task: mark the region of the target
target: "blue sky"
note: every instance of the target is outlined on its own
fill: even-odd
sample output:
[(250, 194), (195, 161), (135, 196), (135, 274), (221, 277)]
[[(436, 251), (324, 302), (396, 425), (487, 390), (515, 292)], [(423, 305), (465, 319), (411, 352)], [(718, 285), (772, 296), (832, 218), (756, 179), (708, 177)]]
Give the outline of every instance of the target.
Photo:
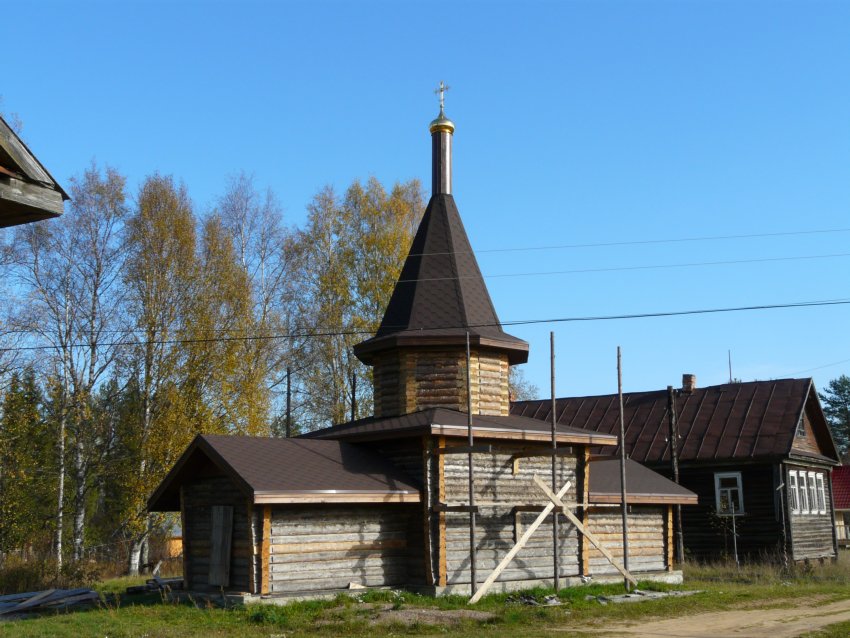
[[(5, 7), (0, 34), (9, 55), (0, 73), (4, 110), (21, 115), (26, 141), (62, 184), (95, 159), (127, 174), (132, 189), (154, 170), (183, 179), (199, 211), (209, 210), (231, 174), (244, 170), (278, 194), (291, 224), (302, 222), (306, 203), (326, 183), (342, 189), (354, 179), (375, 176), (386, 183), (431, 175), (427, 125), (438, 109), (433, 89), (442, 78), (450, 84), (446, 112), (455, 121), (454, 194), (502, 321), (608, 315), (850, 298), (850, 256), (850, 242), (850, 3), (844, 2), (234, 2), (39, 2)], [(732, 350), (733, 375), (744, 380), (813, 375), (820, 386), (850, 369), (850, 305), (650, 319), (514, 326), (509, 331), (532, 344), (527, 376), (548, 393), (548, 331), (556, 330), (559, 395), (599, 394), (616, 391), (616, 345), (623, 346), (625, 390), (642, 390), (680, 384), (682, 372), (696, 373), (700, 386), (728, 380), (727, 351)], [(546, 246), (630, 242), (832, 229), (818, 234), (541, 250)], [(635, 267), (780, 258), (784, 261), (641, 269)], [(552, 275), (497, 276), (590, 269), (629, 269)]]

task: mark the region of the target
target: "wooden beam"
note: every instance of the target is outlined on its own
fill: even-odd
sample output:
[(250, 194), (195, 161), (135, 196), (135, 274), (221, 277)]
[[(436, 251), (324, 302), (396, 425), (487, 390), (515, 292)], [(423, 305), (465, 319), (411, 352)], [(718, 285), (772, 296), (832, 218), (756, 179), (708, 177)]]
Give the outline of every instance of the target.
[(304, 504), (327, 503), (421, 503), (421, 496), (419, 492), (396, 493), (380, 493), (376, 494), (366, 493), (321, 493), (259, 492), (254, 495), (253, 504)]
[(263, 507), (263, 516), (261, 560), (261, 594), (266, 594), (270, 593), (270, 571), (271, 541), (272, 527), (271, 523), (272, 513), (272, 507), (268, 505)]
[[(445, 512), (440, 512), (438, 522), (438, 586), (447, 586), (447, 517)], [(438, 455), (438, 496), (440, 502), (445, 502), (446, 496), (445, 465), (445, 455)], [(446, 443), (446, 438), (441, 436), (437, 439), (439, 447), (445, 447)]]
[(10, 128), (4, 123), (0, 122), (0, 145), (6, 152), (21, 171), (29, 178), (34, 181), (50, 184), (54, 183), (51, 177), (27, 148), (23, 144)]
[(668, 571), (673, 571), (674, 566), (673, 561), (674, 536), (673, 519), (673, 506), (671, 505), (667, 507), (667, 519), (666, 523), (667, 529), (666, 539), (667, 547), (667, 567)]
[[(498, 577), (510, 563), (516, 555), (525, 545), (536, 530), (545, 520), (555, 507), (555, 502), (550, 502), (543, 510), (529, 527), (525, 530), (520, 538), (513, 547), (470, 599), (468, 603), (473, 604), (478, 602), (486, 593)], [(557, 498), (564, 496), (572, 484), (568, 481), (558, 492)], [(536, 474), (534, 480), (538, 480)]]
[(59, 192), (48, 187), (29, 183), (12, 177), (2, 176), (0, 180), (0, 201), (4, 201), (4, 208), (7, 203), (15, 208), (11, 209), (19, 214), (29, 215), (60, 216), (64, 210), (62, 195)]
[(383, 540), (356, 542), (332, 542), (284, 543), (271, 545), (271, 551), (274, 555), (289, 554), (299, 554), (321, 552), (344, 552), (349, 551), (356, 552), (379, 551), (387, 549), (399, 549), (407, 547), (407, 541), (403, 539), (387, 539)]
[(185, 589), (190, 590), (192, 585), (191, 578), (190, 546), (189, 535), (190, 531), (187, 525), (187, 515), (185, 499), (185, 487), (181, 485), (179, 491), (181, 522), (182, 548), (183, 557), (182, 558), (183, 576)]
[(429, 585), (436, 585), (434, 554), (434, 538), (432, 522), (432, 513), (430, 509), (430, 504), (433, 498), (433, 484), (432, 461), (430, 452), (433, 446), (431, 436), (425, 435), (421, 437), (422, 455), (423, 497), (421, 507), (423, 531), (423, 552), (425, 583)]
[(575, 453), (572, 447), (561, 447), (556, 449), (548, 448), (542, 448), (536, 451), (524, 451), (510, 454), (512, 459), (516, 459), (542, 457), (554, 457), (573, 456)]
[[(590, 496), (589, 488), (590, 456), (589, 448), (585, 447), (584, 452), (581, 458), (582, 494), (582, 499), (584, 503), (589, 502)], [(588, 540), (581, 534), (578, 539), (580, 544), (580, 564), (581, 574), (585, 576), (591, 576), (590, 571), (589, 553)], [(579, 513), (581, 517), (583, 525), (587, 528), (589, 524), (590, 509), (587, 507), (582, 507)]]
[(611, 553), (604, 546), (561, 501), (561, 497), (553, 493), (547, 485), (535, 475), (533, 478), (535, 482), (544, 492), (551, 501), (559, 507), (561, 512), (570, 520), (580, 533), (584, 535), (594, 546), (597, 550), (605, 556), (609, 561), (628, 581), (637, 587), (637, 581), (623, 566), (619, 564)]
[(433, 452), (435, 455), (454, 454), (487, 453), (486, 454), (494, 453), (494, 449), (492, 445), (488, 444), (481, 444), (479, 445), (475, 445), (439, 447), (434, 449)]
[(230, 570), (233, 524), (233, 506), (213, 505), (211, 509), (211, 546), (208, 584), (212, 586), (227, 587), (230, 583)]
[(468, 505), (449, 505), (445, 503), (437, 503), (433, 506), (434, 512), (463, 512), (468, 513), (473, 512), (477, 513), (480, 508), (476, 505), (472, 506)]
[(258, 586), (256, 575), (257, 554), (258, 550), (256, 534), (256, 528), (254, 523), (253, 508), (252, 504), (248, 500), (246, 511), (249, 530), (250, 549), (248, 569), (249, 573), (249, 591), (253, 594), (258, 594), (259, 584)]

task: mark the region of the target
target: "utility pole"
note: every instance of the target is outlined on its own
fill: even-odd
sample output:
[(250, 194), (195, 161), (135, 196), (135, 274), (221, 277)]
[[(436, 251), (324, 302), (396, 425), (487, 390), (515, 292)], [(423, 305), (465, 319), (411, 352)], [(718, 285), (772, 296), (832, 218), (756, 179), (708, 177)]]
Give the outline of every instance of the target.
[[(557, 452), (557, 425), (556, 402), (555, 371), (555, 340), (553, 330), (550, 334), (550, 365), (551, 387), (551, 435), (552, 457), (551, 465), (552, 475), (552, 492), (556, 494), (560, 486), (557, 474), (558, 461)], [(560, 574), (559, 529), (558, 512), (557, 508), (552, 511), (553, 521), (553, 536), (554, 586), (556, 594), (560, 588)]]
[[(619, 408), (620, 444), (620, 467), (622, 510), (623, 544), (623, 566), (627, 573), (629, 569), (628, 513), (627, 500), (626, 477), (625, 425), (624, 427), (624, 409), (622, 387), (622, 374), (621, 351), (619, 345), (617, 348), (617, 373)], [(626, 591), (630, 592), (630, 584), (627, 578), (624, 582)]]
[[(678, 443), (679, 437), (678, 430), (676, 400), (675, 399), (675, 391), (672, 386), (668, 386), (667, 389), (668, 398), (667, 402), (670, 450), (673, 479), (676, 484), (679, 484)], [(675, 509), (676, 558), (680, 565), (684, 559), (683, 536), (681, 510), (681, 504), (676, 504)]]

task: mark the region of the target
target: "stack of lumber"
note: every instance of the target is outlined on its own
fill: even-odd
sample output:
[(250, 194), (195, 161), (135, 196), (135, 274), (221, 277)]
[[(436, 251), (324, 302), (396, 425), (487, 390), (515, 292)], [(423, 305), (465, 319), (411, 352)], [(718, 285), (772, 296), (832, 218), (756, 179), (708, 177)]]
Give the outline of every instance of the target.
[(75, 605), (89, 603), (99, 600), (99, 593), (87, 588), (79, 589), (50, 589), (42, 591), (13, 594), (0, 596), (0, 616), (13, 614), (37, 612), (51, 610), (64, 609)]

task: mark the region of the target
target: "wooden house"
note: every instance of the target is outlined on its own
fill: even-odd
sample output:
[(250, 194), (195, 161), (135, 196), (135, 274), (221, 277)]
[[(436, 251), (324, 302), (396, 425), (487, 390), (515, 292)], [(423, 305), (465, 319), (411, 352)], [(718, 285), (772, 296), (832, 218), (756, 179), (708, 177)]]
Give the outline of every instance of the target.
[[(616, 437), (561, 425), (553, 435), (549, 424), (509, 413), (508, 367), (527, 360), (528, 343), (503, 332), (451, 194), (451, 144), (454, 126), (441, 111), (431, 125), (433, 156), (433, 192), (376, 335), (355, 346), (355, 355), (373, 368), (375, 413), (372, 417), (326, 428), (294, 439), (201, 436), (195, 440), (150, 499), (151, 510), (181, 511), (184, 543), (184, 576), (190, 589), (218, 588), (269, 595), (337, 590), (349, 585), (406, 587), (432, 593), (467, 592), (489, 579), (500, 590), (553, 583), (556, 564), (560, 585), (577, 583), (588, 577), (620, 579), (622, 553), (619, 477), (614, 464), (590, 459), (590, 447), (613, 448)], [(632, 462), (627, 477), (633, 577), (681, 580), (672, 563), (672, 505), (695, 502), (695, 494)], [(560, 501), (563, 515), (550, 515), (556, 504), (540, 484)], [(523, 548), (508, 562), (515, 545)]]
[(850, 466), (842, 465), (833, 469), (832, 476), (832, 487), (834, 511), (834, 519), (836, 539), (838, 547), (846, 547), (850, 546)]
[(0, 228), (22, 224), (59, 216), (63, 213), (64, 202), (70, 198), (1, 116), (0, 118)]
[[(830, 475), (839, 458), (811, 378), (724, 384), (697, 389), (694, 375), (685, 375), (682, 389), (629, 393), (624, 395), (627, 453), (631, 459), (668, 476), (672, 476), (670, 436), (673, 426), (678, 430), (677, 452), (681, 485), (699, 495), (699, 506), (683, 509), (683, 545), (690, 554), (704, 559), (731, 553), (736, 549), (740, 555), (758, 556), (785, 553), (795, 561), (836, 557), (836, 544)], [(612, 433), (618, 426), (617, 395), (562, 398), (556, 402), (558, 423), (598, 433)], [(513, 415), (547, 420), (551, 418), (551, 401), (524, 401), (512, 405)]]

